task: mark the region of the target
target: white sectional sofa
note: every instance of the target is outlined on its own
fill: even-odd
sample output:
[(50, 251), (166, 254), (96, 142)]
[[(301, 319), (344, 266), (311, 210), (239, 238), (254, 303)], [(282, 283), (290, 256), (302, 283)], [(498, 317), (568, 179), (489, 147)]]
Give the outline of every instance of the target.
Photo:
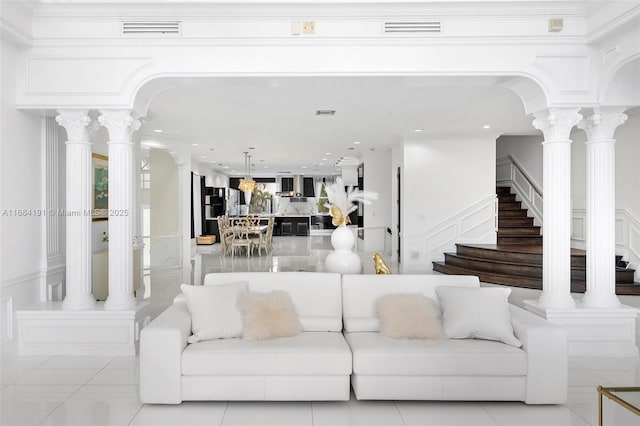
[(414, 400), (480, 400), (523, 401), (529, 404), (550, 404), (566, 402), (568, 365), (567, 337), (564, 329), (518, 307), (509, 305), (514, 334), (523, 344), (519, 348), (495, 341), (475, 339), (401, 340), (387, 338), (380, 333), (380, 326), (375, 309), (375, 301), (383, 294), (414, 293), (423, 294), (437, 303), (436, 286), (479, 287), (479, 278), (472, 276), (438, 275), (342, 275), (344, 333), (353, 354), (352, 385), (357, 399)]
[(567, 392), (567, 338), (564, 329), (510, 304), (511, 321), (515, 336), (523, 343), (521, 348), (494, 341), (475, 339), (400, 340), (382, 336), (376, 312), (376, 299), (385, 294), (422, 294), (438, 303), (437, 286), (480, 287), (477, 277), (434, 275), (344, 275), (327, 273), (277, 272), (207, 274), (203, 285), (217, 285), (246, 280), (250, 292), (284, 291), (289, 292), (304, 331), (298, 336), (271, 340), (252, 341), (239, 338), (210, 340), (194, 343), (186, 342), (191, 333), (191, 319), (184, 297), (177, 296), (175, 303), (142, 330), (140, 346), (140, 384), (141, 402), (148, 403), (177, 404), (187, 400), (349, 400), (351, 385), (358, 399), (469, 400), (514, 400), (534, 404), (565, 403)]
[(287, 291), (291, 297), (304, 331), (298, 336), (272, 340), (219, 339), (188, 344), (187, 339), (191, 333), (191, 319), (184, 298), (178, 296), (173, 304), (142, 330), (140, 346), (140, 393), (142, 403), (177, 404), (189, 400), (348, 400), (350, 396), (351, 353), (342, 333), (341, 275), (332, 273), (283, 272), (279, 273), (258, 272), (254, 273), (223, 273), (206, 275), (204, 285), (217, 285), (240, 281), (249, 282), (248, 290), (254, 292)]

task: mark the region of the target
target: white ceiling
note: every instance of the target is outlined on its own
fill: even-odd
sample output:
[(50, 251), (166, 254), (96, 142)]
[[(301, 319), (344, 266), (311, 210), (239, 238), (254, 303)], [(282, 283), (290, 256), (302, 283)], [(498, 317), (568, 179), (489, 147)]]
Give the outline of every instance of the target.
[[(211, 164), (216, 169), (229, 175), (242, 175), (244, 171), (244, 150), (252, 154), (252, 176), (272, 176), (284, 171), (302, 174), (336, 174), (335, 164), (342, 156), (359, 157), (368, 150), (387, 150), (398, 140), (426, 140), (457, 135), (470, 135), (495, 137), (502, 134), (536, 134), (531, 125), (532, 117), (525, 116), (523, 104), (515, 93), (497, 85), (499, 79), (486, 77), (284, 77), (270, 78), (241, 77), (192, 80), (184, 87), (166, 90), (157, 95), (150, 104), (148, 118), (142, 129), (147, 141), (159, 136), (173, 145), (191, 149), (192, 159)], [(317, 116), (316, 110), (336, 110), (335, 116)], [(416, 128), (424, 131), (416, 134)]]

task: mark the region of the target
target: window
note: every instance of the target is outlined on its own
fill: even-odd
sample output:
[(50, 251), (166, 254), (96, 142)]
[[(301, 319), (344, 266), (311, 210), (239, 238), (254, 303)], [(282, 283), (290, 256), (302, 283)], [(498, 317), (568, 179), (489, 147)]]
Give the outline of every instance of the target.
[(141, 159), (141, 189), (150, 189), (150, 183), (151, 185), (150, 178), (150, 163), (149, 159)]

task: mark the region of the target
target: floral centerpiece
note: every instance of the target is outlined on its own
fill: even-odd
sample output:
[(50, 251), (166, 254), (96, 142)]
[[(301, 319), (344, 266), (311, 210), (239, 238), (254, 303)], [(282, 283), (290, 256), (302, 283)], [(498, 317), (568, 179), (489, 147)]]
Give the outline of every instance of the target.
[(332, 222), (334, 226), (342, 226), (350, 223), (349, 214), (357, 209), (357, 203), (370, 204), (374, 200), (378, 200), (378, 194), (374, 192), (355, 189), (354, 187), (349, 187), (345, 190), (342, 178), (338, 177), (334, 183), (326, 185), (326, 191), (329, 204), (329, 211), (332, 218)]
[(332, 222), (336, 229), (332, 232), (331, 243), (334, 249), (327, 257), (325, 261), (325, 267), (328, 272), (351, 273), (361, 273), (361, 262), (360, 258), (352, 249), (355, 242), (355, 237), (353, 231), (346, 226), (350, 222), (349, 214), (357, 209), (357, 203), (370, 204), (372, 200), (376, 200), (379, 196), (375, 192), (358, 190), (352, 187), (345, 189), (342, 178), (338, 177), (334, 183), (326, 186), (326, 191), (329, 204), (329, 211), (332, 218)]

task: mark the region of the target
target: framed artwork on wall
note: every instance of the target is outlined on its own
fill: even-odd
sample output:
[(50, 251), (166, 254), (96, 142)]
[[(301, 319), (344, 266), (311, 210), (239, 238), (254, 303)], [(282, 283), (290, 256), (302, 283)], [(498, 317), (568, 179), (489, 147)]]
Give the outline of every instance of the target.
[(95, 221), (108, 219), (108, 157), (100, 154), (92, 153), (92, 171), (92, 193), (93, 203), (92, 207), (93, 211), (92, 220)]

